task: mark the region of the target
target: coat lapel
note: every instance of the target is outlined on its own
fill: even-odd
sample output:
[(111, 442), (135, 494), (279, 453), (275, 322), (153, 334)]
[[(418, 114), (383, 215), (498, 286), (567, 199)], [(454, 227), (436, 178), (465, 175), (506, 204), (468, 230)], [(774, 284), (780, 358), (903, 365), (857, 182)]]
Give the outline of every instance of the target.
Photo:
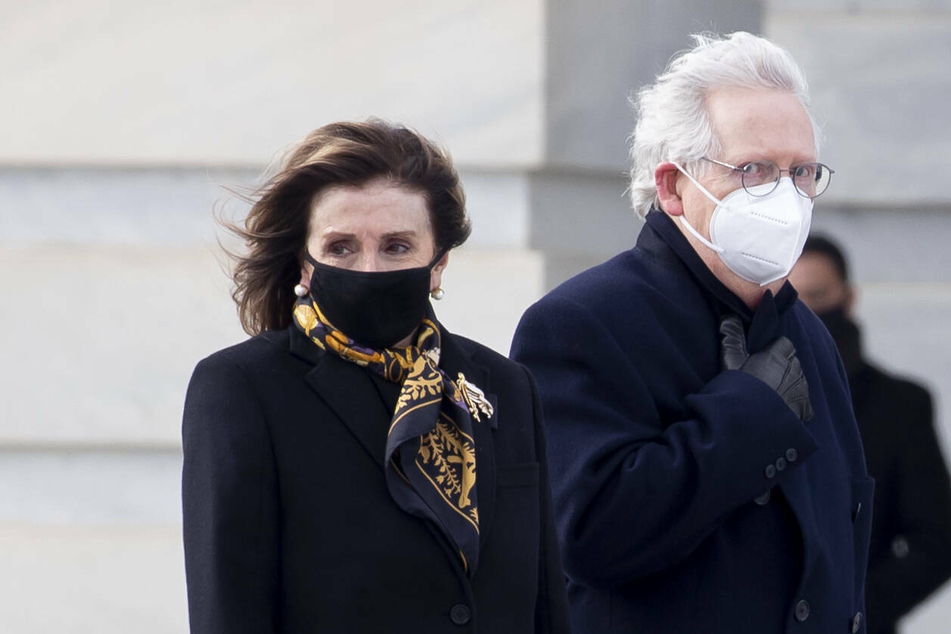
[(387, 411), (368, 371), (364, 368), (322, 351), (295, 329), (291, 334), (290, 343), (291, 353), (316, 365), (304, 377), (305, 383), (317, 393), (382, 468), (384, 464), (386, 437), (386, 426), (379, 425), (376, 421), (388, 421), (392, 413)]
[[(322, 351), (292, 326), (290, 336), (291, 353), (315, 365), (304, 377), (305, 382), (330, 408), (380, 466), (384, 467), (386, 428), (380, 429), (373, 421), (390, 419), (392, 412), (387, 411), (369, 373), (366, 369)], [(496, 491), (496, 474), (493, 429), (497, 426), (499, 418), (498, 400), (493, 390), (487, 369), (472, 360), (471, 355), (461, 348), (452, 335), (443, 330), (441, 366), (451, 379), (456, 380), (459, 373), (464, 374), (467, 380), (482, 389), (494, 410), (492, 417), (478, 422), (473, 419), (473, 439), (476, 447), (477, 491), (478, 497), (480, 542), (484, 545), (494, 514)]]
[(500, 414), (497, 401), (487, 370), (472, 360), (471, 356), (459, 346), (454, 338), (444, 330), (441, 363), (441, 367), (451, 379), (456, 380), (460, 372), (465, 375), (466, 379), (483, 390), (486, 398), (492, 405), (494, 410), (492, 418), (488, 420), (483, 416), (481, 421), (472, 421), (473, 434), (476, 451), (476, 464), (480, 543), (484, 546), (494, 514), (496, 491), (496, 476), (493, 428), (497, 423)]

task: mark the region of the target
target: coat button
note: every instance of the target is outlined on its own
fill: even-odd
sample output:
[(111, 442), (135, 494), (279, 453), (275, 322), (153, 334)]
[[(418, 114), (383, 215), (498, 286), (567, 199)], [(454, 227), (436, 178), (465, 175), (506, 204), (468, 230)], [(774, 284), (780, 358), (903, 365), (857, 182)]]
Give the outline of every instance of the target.
[(768, 490), (763, 494), (754, 498), (754, 502), (758, 505), (762, 506), (767, 504), (769, 502), (771, 495), (771, 491)]
[(776, 467), (772, 464), (770, 464), (765, 467), (764, 473), (765, 477), (769, 479), (776, 477)]
[(471, 617), (470, 610), (466, 605), (460, 604), (455, 604), (450, 611), (450, 618), (453, 623), (457, 625), (464, 625), (468, 623)]
[(806, 600), (800, 600), (795, 607), (795, 612), (794, 612), (796, 620), (803, 622), (809, 618), (810, 612), (810, 606)]
[(785, 453), (785, 457), (788, 462), (795, 462), (798, 458), (798, 451), (794, 448), (788, 448)]
[(861, 612), (857, 612), (854, 616), (851, 622), (851, 630), (852, 634), (857, 634), (861, 627), (863, 616)]
[(910, 547), (907, 539), (902, 536), (898, 536), (891, 542), (891, 551), (893, 556), (898, 559), (903, 559), (909, 555), (910, 551)]
[(786, 469), (787, 463), (786, 459), (780, 456), (776, 461), (775, 466), (778, 471), (782, 471)]

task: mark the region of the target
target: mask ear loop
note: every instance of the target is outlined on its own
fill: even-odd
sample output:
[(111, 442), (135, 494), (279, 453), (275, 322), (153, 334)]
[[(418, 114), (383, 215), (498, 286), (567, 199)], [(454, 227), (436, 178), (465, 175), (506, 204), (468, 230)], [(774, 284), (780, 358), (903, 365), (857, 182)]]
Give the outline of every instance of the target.
[(427, 267), (432, 270), (446, 254), (450, 249), (443, 249), (437, 253), (437, 254)]
[[(448, 248), (440, 251), (438, 253), (428, 266), (430, 273), (444, 256), (448, 253), (449, 249)], [(438, 287), (429, 292), (432, 299), (439, 301), (445, 297), (445, 291), (442, 287), (436, 286)]]
[[(294, 288), (294, 292), (297, 297), (302, 299), (310, 294), (310, 289), (308, 285), (298, 283)], [(316, 260), (313, 259), (310, 254), (309, 251), (305, 250), (303, 255), (305, 259), (313, 265), (317, 264)]]
[[(701, 235), (696, 229), (694, 229), (686, 219), (685, 214), (681, 214), (678, 218), (680, 223), (696, 238), (707, 247), (717, 253), (722, 253), (726, 250), (714, 244)], [(715, 197), (679, 164), (675, 161), (670, 162), (684, 175), (710, 200), (719, 207), (724, 204)]]

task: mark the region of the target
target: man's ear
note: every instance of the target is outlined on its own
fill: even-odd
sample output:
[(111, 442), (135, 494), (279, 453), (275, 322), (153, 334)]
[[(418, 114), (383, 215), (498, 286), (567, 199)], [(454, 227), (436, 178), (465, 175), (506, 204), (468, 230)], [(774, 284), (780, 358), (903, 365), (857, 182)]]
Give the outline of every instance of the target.
[(845, 300), (843, 306), (843, 311), (846, 316), (853, 319), (853, 309), (857, 301), (857, 291), (855, 287), (849, 284), (847, 288)]
[(681, 197), (677, 189), (678, 180), (681, 174), (676, 165), (670, 162), (665, 162), (658, 165), (655, 171), (655, 184), (661, 209), (671, 216), (679, 216), (683, 214), (683, 205)]

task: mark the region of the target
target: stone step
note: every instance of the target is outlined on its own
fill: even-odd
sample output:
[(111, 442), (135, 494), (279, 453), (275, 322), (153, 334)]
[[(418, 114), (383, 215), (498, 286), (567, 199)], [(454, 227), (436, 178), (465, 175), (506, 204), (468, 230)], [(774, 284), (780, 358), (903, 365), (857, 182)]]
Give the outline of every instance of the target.
[(95, 525), (51, 525), (0, 521), (0, 597), (0, 631), (19, 634), (186, 634), (188, 629), (181, 533), (179, 525), (129, 526)]

